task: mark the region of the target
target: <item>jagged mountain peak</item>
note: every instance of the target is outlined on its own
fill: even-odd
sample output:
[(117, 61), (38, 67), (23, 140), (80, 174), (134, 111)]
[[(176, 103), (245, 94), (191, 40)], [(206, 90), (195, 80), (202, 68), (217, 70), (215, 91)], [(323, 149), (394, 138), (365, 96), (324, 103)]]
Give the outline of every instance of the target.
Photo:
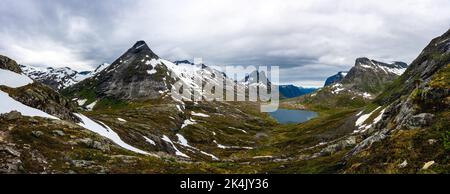
[(145, 41), (141, 40), (139, 41), (137, 41), (125, 54), (129, 53), (138, 54), (144, 54), (149, 56), (149, 58), (156, 59), (160, 58), (150, 49), (150, 48)]

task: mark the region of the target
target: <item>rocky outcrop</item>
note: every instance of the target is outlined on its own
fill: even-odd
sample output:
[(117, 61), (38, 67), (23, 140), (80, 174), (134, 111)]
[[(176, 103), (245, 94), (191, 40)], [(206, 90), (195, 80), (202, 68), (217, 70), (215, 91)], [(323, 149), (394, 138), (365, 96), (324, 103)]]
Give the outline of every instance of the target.
[(52, 89), (38, 82), (33, 83), (23, 87), (17, 88), (10, 88), (1, 86), (0, 89), (8, 93), (11, 97), (20, 102), (26, 105), (43, 111), (49, 114), (57, 117), (64, 120), (69, 120), (75, 122), (80, 122), (79, 118), (74, 115), (73, 112), (76, 112), (77, 108), (75, 104), (74, 104), (68, 99)]
[[(38, 82), (34, 82), (22, 87), (16, 88), (12, 88), (5, 86), (0, 86), (1, 90), (9, 94), (9, 96), (18, 101), (26, 105), (43, 111), (51, 115), (55, 116), (64, 120), (68, 120), (76, 122), (79, 122), (79, 118), (72, 114), (76, 111), (76, 106), (69, 100), (57, 92), (50, 88)], [(2, 60), (2, 64), (1, 68), (17, 72), (21, 72), (19, 65), (13, 60), (6, 57), (0, 57)], [(7, 114), (10, 115), (14, 115), (15, 112)]]
[(433, 120), (434, 116), (433, 114), (427, 113), (420, 113), (422, 114), (418, 114), (411, 117), (406, 121), (406, 127), (410, 129), (425, 127), (430, 126)]
[(431, 126), (437, 113), (449, 110), (449, 103), (448, 99), (450, 95), (447, 79), (450, 66), (450, 30), (441, 36), (432, 40), (431, 42), (413, 62), (406, 71), (394, 84), (390, 85), (376, 101), (381, 105), (388, 104), (386, 110), (382, 116), (381, 121), (365, 134), (367, 138), (360, 143), (348, 153), (347, 158), (352, 156), (371, 146), (374, 143), (387, 138), (394, 130), (405, 129), (416, 129), (427, 128)]
[(1, 55), (0, 56), (0, 69), (4, 69), (12, 71), (20, 74), (22, 71), (18, 64), (13, 60), (5, 56)]

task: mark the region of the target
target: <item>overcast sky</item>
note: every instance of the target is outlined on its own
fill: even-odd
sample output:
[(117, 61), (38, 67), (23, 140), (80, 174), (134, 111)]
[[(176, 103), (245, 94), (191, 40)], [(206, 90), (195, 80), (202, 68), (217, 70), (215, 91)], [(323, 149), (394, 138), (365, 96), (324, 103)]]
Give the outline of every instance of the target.
[(22, 64), (59, 67), (66, 66), (80, 70), (86, 70), (105, 62), (111, 63), (138, 40), (145, 40), (157, 55), (170, 60), (191, 59), (201, 56), (206, 64), (223, 65), (279, 65), (281, 69), (280, 82), (306, 86), (321, 86), (326, 78), (338, 71), (347, 70), (353, 66), (355, 58), (363, 56), (383, 61), (403, 61), (409, 63), (415, 58), (431, 39), (444, 33), (450, 26), (450, 1), (446, 0), (340, 0), (288, 0), (274, 1), (252, 0), (131, 0), (1, 0), (0, 13), (0, 54), (9, 56)]

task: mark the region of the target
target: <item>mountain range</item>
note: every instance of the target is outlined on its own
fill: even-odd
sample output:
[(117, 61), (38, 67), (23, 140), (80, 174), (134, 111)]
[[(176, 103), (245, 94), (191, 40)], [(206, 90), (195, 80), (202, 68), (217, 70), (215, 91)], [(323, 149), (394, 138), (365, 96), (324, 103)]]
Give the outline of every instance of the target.
[[(238, 81), (228, 78), (224, 73), (203, 64), (199, 65), (184, 61), (172, 62), (159, 58), (144, 41), (138, 41), (114, 61), (111, 65), (105, 64), (91, 72), (77, 72), (68, 68), (56, 69), (37, 69), (20, 64), (5, 56), (0, 57), (0, 173), (449, 173), (450, 150), (449, 111), (450, 80), (450, 30), (431, 41), (410, 65), (400, 62), (386, 63), (359, 57), (347, 74), (340, 73), (321, 89), (301, 96), (282, 100), (280, 106), (284, 109), (304, 109), (318, 113), (317, 117), (302, 123), (281, 125), (271, 114), (258, 111), (262, 102), (210, 101), (193, 101), (189, 98), (176, 99), (168, 93), (179, 84), (190, 87), (181, 90), (207, 98), (203, 89), (205, 81), (222, 82), (231, 91), (247, 90), (258, 85), (257, 79), (268, 80), (260, 72), (250, 73), (246, 80)], [(285, 97), (295, 96), (301, 92), (290, 86), (279, 86)]]

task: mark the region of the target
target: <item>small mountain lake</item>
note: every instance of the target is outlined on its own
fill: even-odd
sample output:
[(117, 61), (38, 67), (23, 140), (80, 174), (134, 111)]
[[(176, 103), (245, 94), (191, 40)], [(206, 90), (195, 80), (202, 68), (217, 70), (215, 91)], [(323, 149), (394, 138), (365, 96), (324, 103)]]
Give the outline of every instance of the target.
[(270, 112), (269, 114), (281, 124), (293, 124), (302, 123), (314, 118), (318, 116), (316, 112), (304, 110), (296, 110), (282, 109), (278, 109), (278, 110), (274, 112)]

